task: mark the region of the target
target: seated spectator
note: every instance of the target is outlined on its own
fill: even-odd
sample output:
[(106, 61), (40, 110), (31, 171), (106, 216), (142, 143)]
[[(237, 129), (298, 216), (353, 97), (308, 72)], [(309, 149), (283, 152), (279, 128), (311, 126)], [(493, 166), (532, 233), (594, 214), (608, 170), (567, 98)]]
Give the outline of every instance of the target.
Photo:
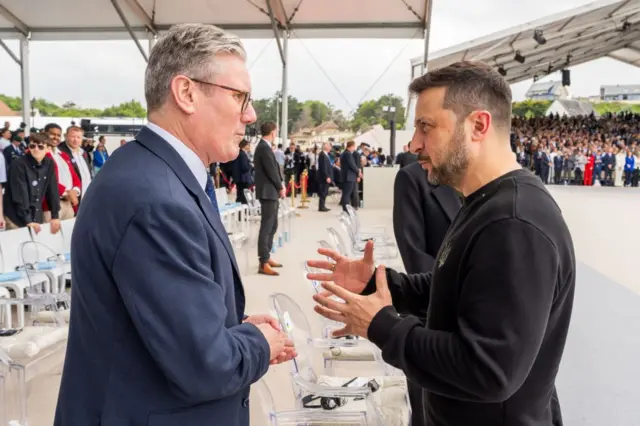
[(42, 202), (45, 197), (49, 201), (52, 219), (51, 224), (51, 233), (57, 233), (60, 227), (59, 214), (60, 202), (54, 161), (46, 156), (47, 148), (53, 146), (51, 141), (46, 134), (35, 134), (30, 136), (30, 143), (24, 156), (16, 158), (9, 170), (7, 185), (3, 198), (3, 209), (7, 229), (16, 229), (22, 227), (29, 227), (36, 233), (40, 232), (41, 225), (44, 221)]

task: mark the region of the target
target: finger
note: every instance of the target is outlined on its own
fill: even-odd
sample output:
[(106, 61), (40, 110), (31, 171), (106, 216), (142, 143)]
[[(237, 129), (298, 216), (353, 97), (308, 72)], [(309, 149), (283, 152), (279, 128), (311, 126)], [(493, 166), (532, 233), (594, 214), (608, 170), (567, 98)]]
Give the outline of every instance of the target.
[(330, 262), (326, 260), (310, 260), (306, 262), (308, 266), (313, 268), (317, 268), (327, 270), (333, 270), (333, 268), (335, 264), (334, 262)]
[(318, 305), (314, 306), (314, 311), (320, 315), (328, 319), (335, 321), (344, 323), (345, 319), (344, 315), (338, 312), (333, 311), (322, 306)]
[(308, 280), (323, 281), (333, 281), (333, 274), (321, 273), (311, 273), (307, 275)]
[(340, 313), (344, 312), (347, 308), (346, 304), (338, 302), (331, 298), (322, 296), (318, 294), (313, 295), (313, 300), (320, 305), (325, 307), (334, 311), (340, 312)]
[(376, 292), (387, 292), (389, 291), (386, 276), (386, 267), (383, 265), (379, 265), (376, 269), (376, 281), (375, 279), (376, 287)]
[(373, 264), (374, 262), (374, 244), (373, 240), (368, 240), (365, 245), (364, 252), (364, 262), (369, 263)]
[(326, 256), (332, 259), (337, 262), (341, 260), (342, 260), (343, 256), (341, 255), (336, 251), (332, 249), (324, 248), (319, 248), (318, 251), (319, 254)]
[(281, 326), (278, 320), (275, 318), (271, 316), (268, 316), (265, 318), (267, 323), (272, 326), (275, 330), (280, 331), (281, 331)]
[(321, 286), (336, 296), (342, 299), (347, 303), (355, 298), (357, 295), (333, 283), (329, 282), (323, 282)]

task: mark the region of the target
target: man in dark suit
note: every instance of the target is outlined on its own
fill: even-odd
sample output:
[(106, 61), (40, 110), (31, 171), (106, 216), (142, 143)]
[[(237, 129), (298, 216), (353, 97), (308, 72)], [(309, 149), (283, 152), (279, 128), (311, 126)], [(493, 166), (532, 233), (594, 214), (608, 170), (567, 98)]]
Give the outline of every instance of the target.
[(283, 266), (270, 257), (274, 238), (278, 228), (278, 217), (279, 199), (285, 197), (285, 190), (280, 173), (280, 169), (271, 145), (275, 139), (278, 129), (275, 122), (264, 122), (261, 127), (262, 138), (255, 149), (254, 158), (256, 199), (260, 200), (261, 208), (261, 219), (258, 240), (259, 269), (257, 273), (276, 277), (279, 273), (273, 269)]
[(357, 191), (357, 180), (359, 176), (360, 170), (355, 161), (353, 154), (355, 150), (355, 141), (348, 141), (345, 149), (340, 156), (341, 174), (342, 182), (343, 186), (342, 190), (341, 203), (344, 211), (347, 212), (346, 206), (350, 204), (353, 196), (353, 191)]
[(358, 149), (353, 152), (354, 161), (359, 170), (354, 191), (352, 193), (351, 200), (351, 204), (354, 209), (358, 209), (360, 206), (360, 193), (362, 185), (363, 170), (362, 161), (363, 156), (365, 156), (364, 149), (369, 146), (365, 143), (361, 143)]
[(417, 161), (417, 155), (410, 151), (411, 143), (410, 141), (408, 144), (403, 147), (403, 152), (402, 152), (396, 156), (396, 163), (402, 168), (414, 163)]
[[(394, 184), (393, 227), (397, 245), (407, 274), (429, 273), (433, 269), (438, 252), (443, 242), (448, 229), (461, 207), (461, 200), (453, 188), (443, 185), (431, 185), (427, 180), (427, 172), (420, 163), (416, 162), (398, 170)], [(412, 426), (426, 426), (424, 411), (422, 389), (409, 380), (408, 385), (410, 401), (412, 409)]]
[(296, 354), (274, 318), (267, 315), (245, 316), (245, 295), (233, 250), (218, 212), (213, 183), (206, 169), (214, 162), (228, 162), (235, 158), (247, 124), (257, 119), (250, 101), (251, 86), (241, 40), (213, 26), (198, 24), (172, 26), (151, 51), (145, 76), (145, 92), (149, 122), (132, 141), (114, 152), (85, 195), (76, 220), (72, 240), (72, 271), (74, 284), (68, 344), (54, 426), (93, 425), (110, 426), (211, 425), (249, 426), (249, 386), (261, 378), (271, 363), (283, 362)]
[(325, 204), (329, 187), (332, 181), (331, 177), (333, 173), (331, 163), (328, 155), (331, 150), (331, 145), (328, 143), (324, 143), (323, 148), (318, 157), (317, 174), (319, 202), (319, 212), (326, 212), (330, 211)]

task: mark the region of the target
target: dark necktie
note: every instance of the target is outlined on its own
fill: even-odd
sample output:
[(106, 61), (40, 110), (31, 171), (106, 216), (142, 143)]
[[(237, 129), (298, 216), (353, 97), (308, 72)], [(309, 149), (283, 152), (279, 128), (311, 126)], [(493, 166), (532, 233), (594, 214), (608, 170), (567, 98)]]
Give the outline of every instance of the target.
[(207, 174), (207, 183), (206, 181), (205, 191), (211, 202), (216, 212), (220, 211), (219, 210), (216, 196), (212, 178), (211, 175)]

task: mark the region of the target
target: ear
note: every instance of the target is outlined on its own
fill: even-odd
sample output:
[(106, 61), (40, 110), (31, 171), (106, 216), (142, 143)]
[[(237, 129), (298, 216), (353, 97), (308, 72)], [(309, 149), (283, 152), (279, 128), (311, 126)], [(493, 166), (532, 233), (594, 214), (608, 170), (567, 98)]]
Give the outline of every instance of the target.
[(196, 83), (184, 76), (178, 75), (171, 80), (170, 92), (178, 108), (186, 114), (192, 115), (191, 114), (195, 113), (196, 101), (197, 94), (195, 88)]
[(486, 111), (477, 111), (472, 113), (470, 119), (471, 117), (472, 122), (471, 137), (473, 141), (483, 140), (486, 136), (491, 126), (492, 122), (492, 117), (490, 112)]

